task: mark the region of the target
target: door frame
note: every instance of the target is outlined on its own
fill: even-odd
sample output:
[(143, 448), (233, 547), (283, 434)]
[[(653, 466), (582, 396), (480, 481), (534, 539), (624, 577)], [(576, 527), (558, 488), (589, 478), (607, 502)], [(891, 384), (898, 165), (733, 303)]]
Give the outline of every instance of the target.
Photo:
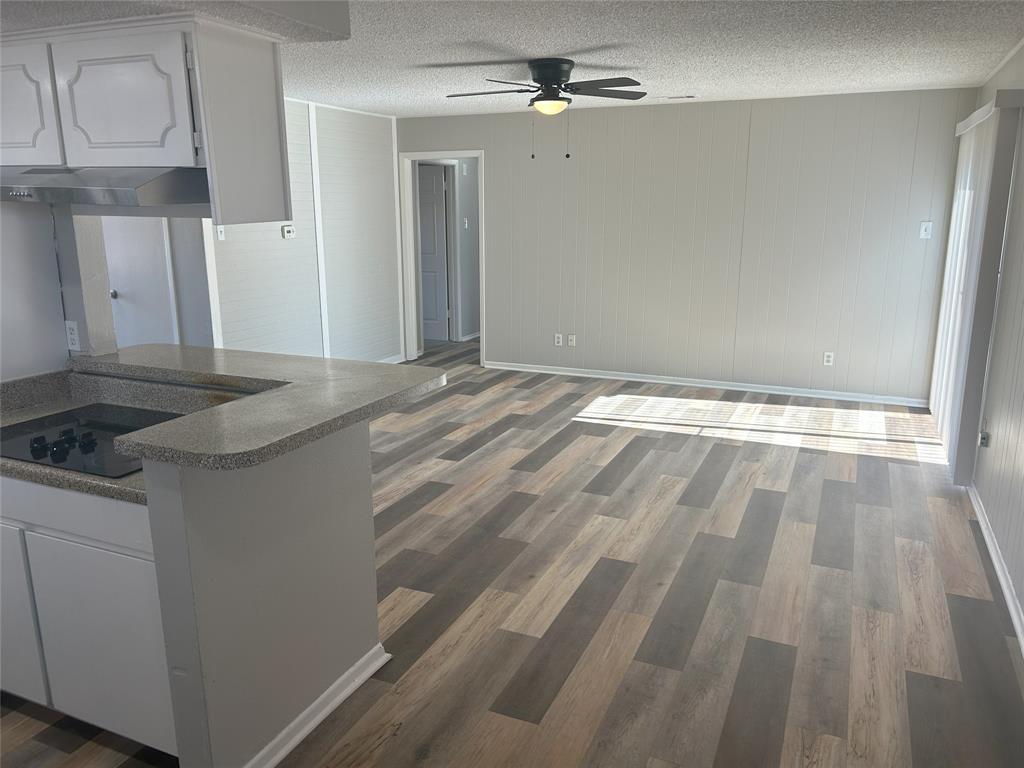
[(422, 354), (423, 346), (420, 317), (419, 261), (416, 204), (416, 181), (414, 171), (417, 160), (438, 163), (442, 161), (477, 158), (478, 162), (478, 198), (479, 220), (478, 242), (480, 282), (479, 287), (481, 360), (485, 359), (486, 329), (485, 296), (485, 181), (484, 150), (435, 150), (437, 151), (399, 152), (399, 220), (401, 251), (400, 289), (402, 314), (401, 320), (403, 331), (402, 354), (406, 360), (414, 360)]

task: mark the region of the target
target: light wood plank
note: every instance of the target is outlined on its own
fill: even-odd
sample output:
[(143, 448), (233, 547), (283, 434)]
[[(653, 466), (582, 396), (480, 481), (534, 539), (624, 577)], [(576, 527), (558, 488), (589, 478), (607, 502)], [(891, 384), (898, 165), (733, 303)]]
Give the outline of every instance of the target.
[(735, 538), (748, 503), (755, 487), (761, 471), (761, 462), (739, 460), (731, 467), (711, 508), (713, 516), (705, 532), (727, 537)]
[(957, 651), (944, 590), (938, 567), (927, 543), (908, 539), (896, 539), (897, 567), (900, 595), (904, 662), (907, 670), (928, 674), (953, 680), (961, 679)]
[(762, 587), (756, 616), (750, 633), (756, 637), (796, 646), (800, 637), (807, 583), (812, 556), (815, 525), (781, 519), (778, 529)]
[(946, 592), (991, 601), (993, 597), (969, 522), (958, 505), (945, 499), (929, 497), (928, 506), (934, 531), (934, 552)]
[(898, 621), (896, 615), (858, 606), (853, 609), (852, 629), (849, 722), (847, 738), (847, 768), (910, 768), (910, 741), (905, 678), (901, 655)]
[(400, 586), (390, 593), (378, 606), (379, 635), (382, 642), (386, 640), (399, 627), (422, 607), (433, 595), (429, 593), (406, 588)]
[(675, 510), (676, 501), (686, 481), (681, 478), (664, 475), (659, 477), (647, 479), (648, 490), (637, 499), (635, 512), (632, 517), (625, 521), (625, 525), (609, 547), (606, 553), (608, 557), (637, 563), (652, 538)]

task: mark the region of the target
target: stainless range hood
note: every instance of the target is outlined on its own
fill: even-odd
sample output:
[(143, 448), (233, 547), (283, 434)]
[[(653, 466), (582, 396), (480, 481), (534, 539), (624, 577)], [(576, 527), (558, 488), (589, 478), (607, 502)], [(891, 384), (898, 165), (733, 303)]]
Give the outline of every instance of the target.
[(7, 201), (35, 202), (51, 204), (66, 204), (137, 207), (210, 203), (206, 168), (137, 167), (45, 168), (6, 166), (0, 169), (0, 199)]

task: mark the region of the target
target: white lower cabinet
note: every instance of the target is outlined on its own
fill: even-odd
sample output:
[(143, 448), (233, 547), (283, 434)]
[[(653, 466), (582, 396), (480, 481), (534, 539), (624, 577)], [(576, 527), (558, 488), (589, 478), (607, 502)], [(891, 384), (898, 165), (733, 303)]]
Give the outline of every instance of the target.
[(177, 751), (155, 569), (151, 561), (26, 530), (25, 537), (52, 705), (57, 710), (170, 753)]
[(24, 548), (23, 532), (19, 528), (0, 524), (0, 627), (2, 634), (0, 645), (0, 687), (9, 692), (44, 705), (48, 703), (45, 676), (40, 649), (30, 580)]

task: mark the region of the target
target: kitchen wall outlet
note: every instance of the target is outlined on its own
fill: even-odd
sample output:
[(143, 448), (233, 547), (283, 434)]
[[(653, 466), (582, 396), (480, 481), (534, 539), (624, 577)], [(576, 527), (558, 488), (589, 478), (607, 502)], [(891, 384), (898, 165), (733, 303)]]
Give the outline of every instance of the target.
[(825, 352), (823, 356), (823, 365), (830, 367), (834, 365), (834, 352)]
[(77, 322), (70, 320), (65, 321), (67, 344), (67, 348), (72, 351), (81, 351), (79, 334)]
[(224, 225), (218, 225), (216, 228), (216, 235), (218, 240), (222, 241), (226, 240), (226, 231)]
[(554, 336), (554, 346), (559, 347), (563, 346), (563, 335), (560, 333), (556, 333)]
[(570, 334), (567, 338), (567, 345), (570, 347), (576, 347), (576, 334)]
[(283, 239), (294, 239), (296, 236), (296, 230), (294, 225), (290, 224), (286, 224), (281, 226), (281, 235)]
[(920, 225), (920, 239), (931, 239), (932, 235), (933, 221), (923, 221)]

